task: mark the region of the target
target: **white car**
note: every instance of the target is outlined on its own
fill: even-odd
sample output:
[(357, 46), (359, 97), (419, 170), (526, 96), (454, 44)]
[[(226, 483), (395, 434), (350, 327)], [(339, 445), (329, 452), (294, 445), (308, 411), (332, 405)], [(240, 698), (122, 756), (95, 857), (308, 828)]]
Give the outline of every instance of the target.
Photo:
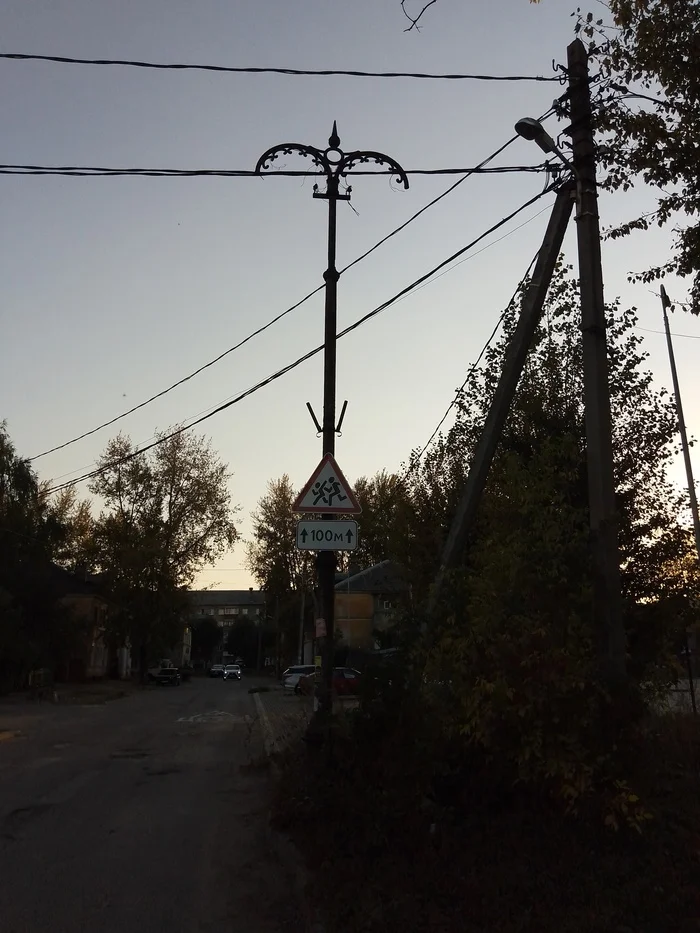
[(242, 673), (239, 664), (227, 664), (224, 669), (223, 674), (224, 680), (229, 679), (234, 679), (241, 680)]
[(298, 665), (287, 668), (282, 675), (283, 688), (294, 690), (301, 678), (314, 673), (316, 669), (314, 665)]

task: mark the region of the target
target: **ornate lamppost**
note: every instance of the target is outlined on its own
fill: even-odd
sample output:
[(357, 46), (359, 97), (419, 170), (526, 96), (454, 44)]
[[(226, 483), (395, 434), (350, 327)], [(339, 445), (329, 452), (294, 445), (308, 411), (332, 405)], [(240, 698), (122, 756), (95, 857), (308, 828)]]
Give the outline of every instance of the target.
[[(326, 178), (326, 190), (321, 192), (315, 183), (312, 197), (328, 201), (328, 262), (324, 273), (325, 287), (324, 344), (324, 375), (322, 437), (322, 454), (335, 454), (336, 417), (337, 284), (339, 275), (336, 264), (337, 201), (350, 201), (351, 188), (347, 187), (344, 193), (340, 193), (340, 180), (357, 166), (372, 163), (385, 166), (407, 190), (410, 183), (403, 168), (389, 156), (375, 151), (355, 151), (344, 153), (341, 148), (335, 120), (327, 148), (323, 150), (297, 143), (280, 144), (267, 150), (258, 160), (255, 171), (262, 174), (281, 156), (297, 154), (310, 160)], [(321, 704), (322, 711), (330, 711), (334, 647), (334, 592), (336, 561), (335, 551), (318, 551), (316, 561), (323, 616), (326, 622), (326, 649), (324, 653)]]

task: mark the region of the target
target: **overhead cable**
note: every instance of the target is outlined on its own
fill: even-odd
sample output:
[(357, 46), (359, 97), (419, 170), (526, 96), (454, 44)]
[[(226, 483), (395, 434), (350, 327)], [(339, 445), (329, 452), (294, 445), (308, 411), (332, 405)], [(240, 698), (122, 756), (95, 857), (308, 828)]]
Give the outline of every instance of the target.
[(509, 310), (530, 274), (539, 254), (539, 249), (532, 259), (524, 275), (518, 284), (513, 294), (500, 315), (491, 333), (475, 361), (470, 367), (462, 384), (456, 391), (453, 398), (448, 407), (427, 441), (413, 459), (403, 479), (406, 479), (415, 468), (420, 460), (439, 432), (450, 413), (457, 403), (469, 380), (478, 367), (483, 357), (493, 340)]
[(40, 61), (64, 64), (103, 66), (120, 66), (144, 69), (167, 70), (187, 70), (245, 74), (275, 74), (291, 76), (307, 76), (320, 77), (337, 76), (375, 78), (405, 78), (435, 80), (470, 80), (504, 82), (528, 81), (533, 82), (561, 82), (561, 76), (498, 75), (451, 73), (444, 74), (413, 72), (382, 72), (332, 69), (324, 70), (268, 67), (254, 67), (175, 63), (162, 63), (134, 60), (110, 59), (90, 59), (60, 56), (17, 53), (0, 53), (0, 60)]
[[(286, 170), (282, 169), (268, 172), (258, 172), (251, 170), (143, 168), (114, 168), (95, 166), (67, 166), (0, 164), (0, 174), (11, 175), (87, 177), (120, 177), (124, 176), (145, 177), (211, 177), (240, 178), (299, 177), (322, 177), (326, 174), (322, 171)], [(539, 173), (552, 170), (548, 162), (534, 165), (500, 166), (488, 168), (480, 166), (465, 168), (408, 169), (404, 174), (431, 176), (462, 174), (484, 174)], [(390, 176), (396, 173), (386, 169), (376, 170), (352, 170), (352, 176)]]
[[(149, 444), (143, 446), (124, 457), (119, 458), (67, 482), (47, 489), (46, 494), (53, 493), (93, 478), (142, 454), (195, 427), (234, 405), (290, 372), (323, 350), (324, 346), (320, 345), (216, 408), (212, 411), (166, 434)], [(476, 245), (555, 188), (558, 183), (553, 183), (493, 225), (487, 230), (377, 307), (338, 333), (337, 339), (344, 337), (387, 309)]]
[[(167, 394), (219, 362), (282, 319), (324, 289), (325, 285), (321, 284), (300, 300), (276, 316), (244, 338), (192, 372), (140, 403), (95, 427), (59, 445), (53, 447), (30, 458), (30, 462), (69, 446), (114, 424)], [(339, 275), (343, 274), (366, 258), (434, 206), (450, 194), (479, 169), (483, 169), (518, 139), (517, 135), (512, 137), (479, 163), (475, 169), (470, 170), (440, 194), (427, 203), (404, 222), (379, 240), (371, 247), (340, 270)], [(539, 119), (543, 120), (552, 114), (551, 109)]]

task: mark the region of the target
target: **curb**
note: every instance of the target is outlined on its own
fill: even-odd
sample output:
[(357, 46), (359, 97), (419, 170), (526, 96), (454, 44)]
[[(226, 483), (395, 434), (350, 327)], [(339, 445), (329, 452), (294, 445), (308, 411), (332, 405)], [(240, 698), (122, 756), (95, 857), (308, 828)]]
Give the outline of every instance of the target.
[[(266, 826), (266, 843), (270, 852), (277, 858), (286, 874), (293, 879), (293, 886), (302, 918), (304, 933), (326, 933), (325, 928), (318, 920), (307, 893), (310, 881), (310, 874), (304, 863), (303, 856), (290, 838), (274, 830), (271, 824), (272, 814), (270, 810)], [(277, 749), (277, 745), (269, 719), (260, 695), (256, 693), (254, 697), (256, 708), (263, 732), (263, 741), (265, 753), (270, 760), (271, 773), (277, 781), (281, 776), (281, 770), (273, 756)]]
[(253, 694), (257, 713), (262, 725), (263, 733), (263, 741), (265, 754), (270, 758), (276, 750), (276, 743), (270, 722), (259, 693)]

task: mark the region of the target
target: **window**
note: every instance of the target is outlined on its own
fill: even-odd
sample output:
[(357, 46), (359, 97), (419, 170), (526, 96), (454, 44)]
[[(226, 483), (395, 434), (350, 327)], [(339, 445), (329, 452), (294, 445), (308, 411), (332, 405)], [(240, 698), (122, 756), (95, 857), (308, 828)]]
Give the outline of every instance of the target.
[(215, 614), (215, 610), (213, 608), (209, 608), (203, 611), (209, 616), (213, 616)]
[(225, 615), (230, 615), (234, 614), (234, 609), (230, 607), (227, 607), (223, 610)]
[(385, 610), (389, 610), (393, 609), (391, 601), (387, 600), (383, 600), (383, 609)]
[(248, 609), (246, 608), (242, 608), (241, 610), (241, 614), (246, 615), (248, 614)]
[(220, 615), (224, 615), (225, 611), (225, 609), (221, 608), (218, 609), (218, 614)]

